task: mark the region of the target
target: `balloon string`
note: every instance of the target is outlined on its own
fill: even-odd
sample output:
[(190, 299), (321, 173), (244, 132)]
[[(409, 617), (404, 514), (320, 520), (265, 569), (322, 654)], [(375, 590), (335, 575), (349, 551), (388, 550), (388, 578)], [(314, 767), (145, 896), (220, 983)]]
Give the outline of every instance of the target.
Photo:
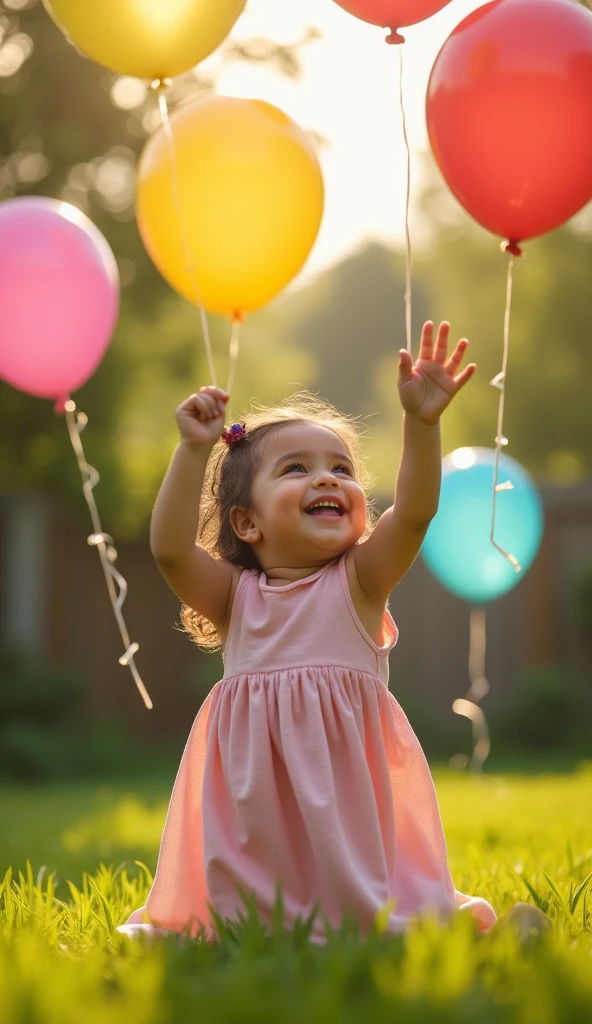
[[(139, 648), (139, 644), (131, 642), (122, 613), (122, 607), (127, 596), (127, 582), (115, 568), (114, 564), (117, 558), (117, 552), (109, 535), (103, 532), (93, 492), (100, 479), (98, 471), (86, 461), (80, 435), (88, 421), (86, 415), (80, 411), (75, 417), (76, 404), (69, 398), (63, 406), (70, 438), (83, 480), (83, 491), (90, 513), (94, 531), (88, 538), (88, 545), (97, 547), (110, 598), (125, 650), (119, 661), (120, 665), (129, 667), (147, 709), (152, 709), (153, 704), (145, 688), (134, 661), (134, 656)], [(119, 588), (119, 594), (116, 589), (115, 582)]]
[(513, 565), (517, 572), (521, 572), (521, 567), (516, 557), (504, 549), (495, 539), (495, 530), (497, 506), (497, 496), (500, 491), (512, 490), (513, 486), (510, 481), (499, 485), (499, 466), (501, 447), (508, 445), (508, 440), (503, 434), (504, 409), (505, 401), (505, 390), (510, 338), (510, 322), (512, 302), (514, 255), (510, 254), (508, 267), (506, 297), (506, 304), (504, 318), (504, 335), (502, 369), (491, 381), (491, 385), (499, 389), (499, 397), (498, 414), (493, 484), (493, 503), (490, 539), (495, 548)]
[[(473, 752), (470, 766), (472, 771), (479, 773), (490, 752), (490, 739), (488, 726), (483, 710), (477, 704), (488, 692), (490, 687), (485, 675), (486, 641), (486, 614), (483, 608), (472, 608), (470, 620), (469, 675), (471, 686), (465, 698), (455, 700), (452, 706), (454, 712), (471, 720), (473, 732)], [(457, 766), (466, 767), (468, 760), (465, 755), (456, 755), (451, 762)]]
[(229, 353), (229, 365), (228, 380), (226, 390), (228, 394), (231, 394), (232, 385), (233, 386), (240, 345), (240, 336), (242, 321), (239, 316), (235, 316), (232, 321), (232, 329)]
[(399, 59), (399, 96), (402, 119), (403, 136), (406, 149), (406, 164), (407, 172), (405, 216), (406, 254), (406, 276), (405, 309), (407, 348), (408, 352), (412, 353), (412, 252), (410, 228), (411, 167), (411, 155), (407, 129), (407, 123), (404, 100), (403, 75), (404, 68), (403, 61), (403, 47), (398, 45)]
[(217, 387), (217, 379), (206, 312), (202, 300), (195, 258), (192, 250), (181, 203), (177, 160), (175, 143), (169, 116), (166, 95), (168, 80), (156, 80), (153, 84), (158, 96), (161, 121), (167, 142), (171, 169), (172, 189), (173, 200), (175, 207), (185, 253), (186, 269), (191, 276), (195, 300), (199, 309), (203, 337), (205, 345), (211, 383)]

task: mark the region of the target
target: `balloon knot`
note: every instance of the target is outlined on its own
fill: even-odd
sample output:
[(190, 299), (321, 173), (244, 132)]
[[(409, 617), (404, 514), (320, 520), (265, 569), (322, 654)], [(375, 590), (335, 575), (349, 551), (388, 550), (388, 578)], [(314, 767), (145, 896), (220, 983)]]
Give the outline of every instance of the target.
[(69, 395), (65, 395), (59, 397), (54, 404), (54, 413), (57, 415), (64, 415), (68, 404), (71, 401)]
[(524, 256), (523, 251), (517, 241), (513, 240), (509, 240), (501, 243), (500, 247), (503, 252), (507, 253), (512, 256), (518, 258)]
[(385, 40), (389, 45), (397, 45), (401, 44), (405, 42), (405, 37), (399, 33), (397, 29), (391, 27), (389, 35), (388, 35)]
[(151, 84), (151, 88), (158, 94), (165, 93), (169, 88), (172, 84), (172, 80), (169, 78), (164, 78), (162, 79), (157, 79), (153, 80)]

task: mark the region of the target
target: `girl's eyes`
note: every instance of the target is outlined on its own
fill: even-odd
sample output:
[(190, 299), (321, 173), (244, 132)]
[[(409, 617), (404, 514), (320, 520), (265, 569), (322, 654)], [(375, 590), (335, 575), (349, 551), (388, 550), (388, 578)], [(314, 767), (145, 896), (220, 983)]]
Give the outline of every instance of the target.
[[(284, 475), (296, 469), (301, 470), (306, 473), (307, 472), (303, 464), (299, 463), (293, 463), (288, 465), (284, 471)], [(348, 466), (342, 464), (338, 464), (333, 468), (333, 472), (335, 472), (340, 469), (348, 475), (351, 475), (351, 472)]]

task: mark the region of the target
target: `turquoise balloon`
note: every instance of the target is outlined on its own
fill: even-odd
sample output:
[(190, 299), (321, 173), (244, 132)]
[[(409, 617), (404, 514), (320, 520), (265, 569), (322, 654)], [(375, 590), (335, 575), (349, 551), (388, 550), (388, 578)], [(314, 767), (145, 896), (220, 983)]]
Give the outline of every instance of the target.
[(530, 476), (516, 460), (500, 453), (498, 484), (512, 483), (512, 489), (497, 491), (495, 541), (515, 556), (522, 568), (519, 573), (490, 541), (493, 500), (493, 486), (495, 451), (485, 448), (476, 447), (458, 449), (445, 457), (442, 464), (443, 475), (439, 509), (428, 530), (421, 551), (424, 560), (433, 574), (449, 591), (470, 602), (479, 604), (494, 600), (507, 593), (520, 582), (536, 557), (543, 535), (543, 512), (541, 500)]

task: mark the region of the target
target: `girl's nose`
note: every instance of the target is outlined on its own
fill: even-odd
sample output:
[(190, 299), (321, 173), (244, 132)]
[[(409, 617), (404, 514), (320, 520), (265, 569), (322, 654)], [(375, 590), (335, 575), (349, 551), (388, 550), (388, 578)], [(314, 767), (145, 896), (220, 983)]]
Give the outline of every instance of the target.
[(315, 476), (314, 485), (317, 486), (334, 486), (339, 487), (340, 483), (336, 476), (330, 470), (319, 470)]

